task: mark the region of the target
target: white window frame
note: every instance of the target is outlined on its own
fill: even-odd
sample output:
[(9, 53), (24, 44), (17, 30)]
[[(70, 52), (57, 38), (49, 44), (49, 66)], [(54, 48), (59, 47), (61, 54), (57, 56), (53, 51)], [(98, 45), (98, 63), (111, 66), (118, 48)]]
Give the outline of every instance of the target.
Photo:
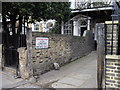
[(39, 31), (39, 23), (34, 23), (33, 25), (34, 27), (33, 26), (33, 31)]

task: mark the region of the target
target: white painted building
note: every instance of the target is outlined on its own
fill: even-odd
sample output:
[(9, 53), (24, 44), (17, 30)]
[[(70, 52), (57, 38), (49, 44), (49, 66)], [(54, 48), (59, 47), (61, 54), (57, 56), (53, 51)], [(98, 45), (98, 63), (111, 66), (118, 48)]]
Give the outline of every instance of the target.
[(62, 34), (70, 35), (77, 36), (83, 36), (86, 30), (91, 30), (91, 23), (90, 25), (91, 18), (83, 15), (77, 14), (79, 15), (77, 15), (72, 18), (71, 19), (71, 20), (66, 23), (64, 27), (65, 28), (61, 30), (64, 30), (60, 32), (64, 32)]
[(32, 23), (31, 26), (33, 32), (49, 32), (50, 29), (54, 27), (56, 21), (55, 20), (51, 20), (43, 21), (43, 20), (39, 22)]
[[(66, 34), (76, 36), (84, 36), (87, 29), (88, 30), (92, 30), (94, 34), (94, 28), (92, 26), (92, 22), (93, 24), (91, 17), (88, 17), (83, 15), (77, 14), (77, 15), (73, 17), (70, 21), (67, 22), (69, 23), (65, 25), (64, 29), (62, 28), (61, 30), (62, 34)], [(96, 2), (100, 2), (100, 4), (103, 3), (106, 5), (107, 4), (113, 4), (111, 3), (115, 0), (70, 0), (71, 4), (71, 9), (75, 10), (71, 12), (74, 13), (78, 13), (80, 9), (81, 10), (84, 12), (88, 12), (86, 11), (93, 10), (95, 6), (95, 4), (93, 8), (93, 3), (94, 5)], [(106, 9), (110, 9), (113, 7), (107, 7), (103, 8), (100, 8), (100, 10), (104, 9), (108, 10)], [(95, 11), (97, 10), (95, 7)], [(88, 8), (92, 8), (93, 9), (90, 9)], [(66, 26), (66, 25), (67, 25), (67, 29)], [(72, 21), (72, 25), (71, 23)], [(98, 5), (99, 7), (99, 4)]]

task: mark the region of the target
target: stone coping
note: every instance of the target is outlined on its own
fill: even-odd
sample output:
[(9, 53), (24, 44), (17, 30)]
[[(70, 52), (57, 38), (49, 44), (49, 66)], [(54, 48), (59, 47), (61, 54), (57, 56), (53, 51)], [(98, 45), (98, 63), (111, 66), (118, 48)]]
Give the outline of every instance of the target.
[[(112, 24), (112, 22), (112, 21), (105, 21), (105, 24)], [(118, 23), (117, 19), (116, 21), (113, 21), (114, 25), (115, 24), (119, 24)]]
[(115, 59), (120, 60), (120, 55), (106, 55), (106, 59), (113, 59), (114, 60)]

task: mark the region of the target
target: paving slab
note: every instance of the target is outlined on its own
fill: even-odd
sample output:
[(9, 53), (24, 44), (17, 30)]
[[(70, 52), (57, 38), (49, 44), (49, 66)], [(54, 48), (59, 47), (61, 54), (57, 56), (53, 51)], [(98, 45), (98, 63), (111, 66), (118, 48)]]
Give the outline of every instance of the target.
[(97, 82), (96, 84), (97, 80), (95, 81), (92, 81), (96, 79), (97, 78), (95, 78), (91, 78), (89, 79), (82, 84), (79, 88), (97, 88)]
[[(97, 56), (95, 52), (92, 52), (92, 53), (84, 57), (79, 59), (73, 63), (72, 62), (71, 67), (73, 68), (68, 68), (68, 70), (70, 69), (71, 72), (67, 73), (64, 77), (60, 78), (57, 82), (53, 83), (52, 86), (54, 88), (60, 88), (58, 87), (69, 88), (71, 85), (71, 87), (75, 86), (77, 88), (97, 88)], [(67, 67), (70, 65), (66, 66)], [(65, 68), (64, 66), (63, 68)]]
[(74, 78), (69, 77), (65, 77), (63, 78), (57, 82), (61, 83), (74, 86), (78, 87), (85, 81), (83, 80), (82, 80)]
[(71, 85), (66, 84), (58, 82), (53, 84), (52, 83), (52, 87), (57, 88), (78, 88), (78, 87)]
[[(18, 82), (10, 83), (6, 85), (2, 86), (2, 88), (15, 88), (19, 86), (21, 86), (28, 83), (29, 82), (24, 81), (20, 81)], [(6, 80), (6, 82), (7, 82), (7, 81)], [(8, 82), (9, 82), (9, 81), (8, 80)]]
[(15, 80), (14, 76), (9, 73), (0, 71), (0, 75), (2, 76), (2, 88), (11, 88), (17, 86), (19, 84), (25, 83), (25, 81), (22, 81), (24, 80), (20, 78), (16, 79)]
[[(67, 76), (69, 77), (69, 75), (76, 73), (77, 73), (76, 77), (75, 75), (72, 76), (78, 78), (82, 79), (81, 78), (87, 79), (89, 76), (89, 75), (93, 77), (96, 77), (97, 80), (96, 74), (97, 76), (96, 70), (97, 72), (96, 68), (97, 70), (97, 56), (96, 51), (93, 51), (93, 52), (86, 56), (78, 59), (68, 64), (67, 64), (60, 68), (60, 70), (52, 70), (40, 76), (40, 78), (38, 80), (37, 84), (40, 85), (38, 84), (42, 85), (41, 84), (43, 85), (51, 82), (55, 82), (58, 81)], [(85, 78), (82, 76), (86, 75)], [(80, 78), (79, 76), (80, 74), (81, 76)], [(77, 76), (78, 74), (78, 77)], [(88, 77), (87, 76), (88, 74)]]
[(16, 88), (40, 88), (40, 86), (35, 85), (26, 80), (20, 79), (22, 78), (15, 79), (13, 75), (7, 72), (4, 72), (0, 71), (0, 79), (2, 80), (0, 88), (1, 90), (2, 88), (5, 89), (11, 88), (9, 89), (14, 90)]
[[(59, 88), (54, 88), (57, 90), (76, 90), (76, 88), (61, 88), (63, 89)], [(81, 88), (80, 90), (82, 90)]]
[(66, 77), (69, 77), (74, 78), (80, 80), (86, 80), (93, 77), (91, 76), (93, 75), (87, 74), (82, 74), (75, 72), (77, 73), (73, 72), (75, 73), (72, 73)]
[(34, 85), (30, 83), (29, 83), (22, 85), (15, 88), (41, 88), (38, 86)]

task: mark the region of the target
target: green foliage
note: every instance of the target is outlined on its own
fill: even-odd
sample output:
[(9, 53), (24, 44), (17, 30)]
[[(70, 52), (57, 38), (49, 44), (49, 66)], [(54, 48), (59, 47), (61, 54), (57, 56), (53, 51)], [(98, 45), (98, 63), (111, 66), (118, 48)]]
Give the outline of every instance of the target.
[[(6, 22), (6, 19), (10, 19), (10, 24), (11, 22), (12, 27), (15, 27), (15, 24), (17, 20), (21, 21), (21, 23), (18, 25), (21, 27), (22, 26), (22, 20), (23, 16), (25, 17), (25, 21), (27, 22), (30, 23), (34, 23), (36, 20), (39, 21), (43, 20), (54, 19), (59, 23), (61, 23), (61, 21), (62, 21), (66, 22), (69, 18), (71, 14), (70, 3), (68, 2), (3, 2), (2, 5), (3, 13), (2, 11), (3, 16), (3, 25), (5, 30), (5, 28), (7, 23), (5, 23), (4, 22)], [(60, 33), (60, 25), (57, 26), (53, 28), (52, 32), (56, 33)], [(29, 16), (31, 16), (31, 20), (30, 18), (29, 22), (28, 21)], [(11, 31), (15, 31), (14, 29)], [(21, 30), (22, 28), (19, 29)]]
[(48, 33), (55, 34), (60, 34), (61, 33), (61, 29), (60, 24), (56, 23), (54, 27), (48, 31), (50, 32)]
[(51, 14), (49, 15), (52, 15), (51, 18), (55, 18), (58, 22), (61, 21), (67, 21), (69, 19), (71, 12), (70, 14), (71, 11), (69, 7), (70, 7), (70, 3), (66, 2), (62, 3), (63, 2), (55, 2), (57, 3), (52, 2), (51, 5), (51, 13), (50, 11)]
[(33, 20), (34, 19), (40, 21), (42, 19), (46, 20), (51, 19), (56, 19), (57, 21), (61, 21), (61, 20), (65, 21), (69, 18), (70, 14), (71, 11), (69, 7), (70, 7), (70, 3), (68, 2), (3, 2), (2, 7), (3, 11), (2, 9), (3, 13), (2, 11), (4, 17), (6, 18), (10, 18), (12, 16), (16, 16), (17, 18), (17, 15), (26, 16), (26, 17), (31, 16)]
[(22, 3), (17, 2), (19, 3), (13, 2), (6, 2), (2, 3), (2, 9), (3, 13), (2, 11), (3, 16), (7, 16), (5, 15), (9, 16), (6, 18), (8, 18), (13, 15), (32, 15), (31, 9), (32, 7), (31, 8), (32, 4), (30, 3), (25, 3), (27, 2), (24, 3), (20, 2)]

